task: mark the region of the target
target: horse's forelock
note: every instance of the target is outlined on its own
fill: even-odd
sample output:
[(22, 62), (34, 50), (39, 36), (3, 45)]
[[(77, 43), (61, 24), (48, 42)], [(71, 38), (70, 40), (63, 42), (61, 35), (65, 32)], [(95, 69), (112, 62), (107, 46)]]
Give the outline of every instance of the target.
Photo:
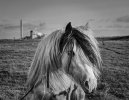
[(93, 31), (89, 29), (86, 30), (79, 28), (75, 29), (72, 31), (75, 32), (73, 36), (77, 42), (77, 43), (79, 46), (83, 51), (85, 55), (86, 56), (87, 56), (93, 65), (99, 68), (101, 65), (101, 59), (100, 52), (98, 46), (98, 42), (97, 41), (93, 36)]

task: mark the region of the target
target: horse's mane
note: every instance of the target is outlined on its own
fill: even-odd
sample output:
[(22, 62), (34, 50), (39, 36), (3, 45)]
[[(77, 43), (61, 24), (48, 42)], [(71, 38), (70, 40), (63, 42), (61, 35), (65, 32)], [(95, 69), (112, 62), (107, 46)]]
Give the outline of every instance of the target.
[[(61, 69), (61, 53), (59, 47), (60, 49), (60, 42), (62, 38), (61, 38), (65, 32), (63, 31), (65, 30), (57, 30), (49, 35), (44, 37), (39, 44), (37, 49), (33, 60), (30, 68), (28, 76), (27, 85), (31, 87), (34, 86), (40, 82), (46, 82), (47, 79), (46, 78), (42, 79), (47, 75), (47, 73), (49, 69), (50, 79), (50, 86), (52, 82), (57, 81), (55, 84), (57, 84), (59, 87), (63, 85), (59, 85), (62, 84), (64, 85), (64, 88), (67, 88), (71, 82), (73, 82)], [(92, 33), (92, 31), (88, 30), (84, 30), (80, 28), (73, 28), (73, 30), (72, 32), (74, 33), (72, 37), (76, 41), (77, 45), (78, 48), (82, 49), (86, 57), (90, 63), (94, 68), (93, 69), (95, 70), (94, 73), (96, 76), (97, 78), (98, 74), (98, 71), (96, 71), (101, 64), (101, 59), (98, 46), (97, 47), (97, 42), (95, 38), (91, 35)], [(54, 85), (52, 85), (53, 87), (54, 89)], [(66, 79), (67, 81), (67, 82), (65, 81)], [(56, 85), (55, 86), (56, 88)]]
[(46, 74), (48, 67), (50, 70), (51, 71), (57, 70), (60, 66), (59, 56), (58, 52), (59, 54), (59, 48), (58, 50), (59, 41), (61, 40), (59, 40), (62, 34), (61, 35), (61, 31), (57, 30), (59, 31), (56, 31), (49, 35), (44, 37), (41, 41), (38, 46), (33, 60), (29, 71), (27, 84), (33, 85), (36, 84), (37, 81), (41, 80), (41, 78), (47, 74), (47, 72)]

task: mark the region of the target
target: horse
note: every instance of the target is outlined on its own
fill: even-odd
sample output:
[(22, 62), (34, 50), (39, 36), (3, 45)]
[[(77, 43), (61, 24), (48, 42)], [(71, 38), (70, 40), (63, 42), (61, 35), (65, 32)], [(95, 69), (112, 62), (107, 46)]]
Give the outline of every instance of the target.
[(97, 81), (99, 78), (100, 74), (101, 62), (102, 62), (100, 53), (97, 40), (96, 40), (92, 34), (92, 32), (89, 28), (85, 30), (80, 27), (72, 27), (71, 22), (69, 22), (64, 29), (55, 31), (48, 35), (43, 38), (38, 45), (37, 49), (34, 56), (33, 60), (29, 69), (27, 81), (27, 87), (30, 88), (31, 92), (30, 100), (85, 100), (85, 95), (86, 93), (90, 93), (96, 89), (97, 87)]

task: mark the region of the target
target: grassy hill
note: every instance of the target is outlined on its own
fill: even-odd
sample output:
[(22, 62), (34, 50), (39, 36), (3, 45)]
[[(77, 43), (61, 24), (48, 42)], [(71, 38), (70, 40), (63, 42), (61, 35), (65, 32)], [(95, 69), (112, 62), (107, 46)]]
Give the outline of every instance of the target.
[[(98, 86), (97, 90), (91, 95), (89, 100), (129, 100), (129, 41), (125, 41), (124, 39), (120, 41), (119, 40), (115, 41), (110, 41), (113, 39), (109, 39), (109, 41), (104, 41), (104, 45), (100, 40), (100, 45), (99, 45), (102, 57), (103, 62), (103, 66), (101, 70), (101, 75)], [(21, 40), (13, 41), (0, 41), (0, 100), (17, 100), (21, 97), (22, 97), (26, 90), (25, 81), (26, 83), (28, 69), (32, 60), (37, 46), (40, 40), (36, 39), (35, 40), (31, 40), (19, 41)]]

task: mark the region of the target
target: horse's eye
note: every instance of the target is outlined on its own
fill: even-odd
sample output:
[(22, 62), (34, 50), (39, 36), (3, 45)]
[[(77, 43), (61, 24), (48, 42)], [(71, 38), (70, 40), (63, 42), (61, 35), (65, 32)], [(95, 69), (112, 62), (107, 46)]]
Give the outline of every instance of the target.
[(72, 53), (73, 57), (75, 54), (73, 51)]
[(76, 54), (72, 51), (68, 51), (68, 55), (70, 55), (74, 56)]

